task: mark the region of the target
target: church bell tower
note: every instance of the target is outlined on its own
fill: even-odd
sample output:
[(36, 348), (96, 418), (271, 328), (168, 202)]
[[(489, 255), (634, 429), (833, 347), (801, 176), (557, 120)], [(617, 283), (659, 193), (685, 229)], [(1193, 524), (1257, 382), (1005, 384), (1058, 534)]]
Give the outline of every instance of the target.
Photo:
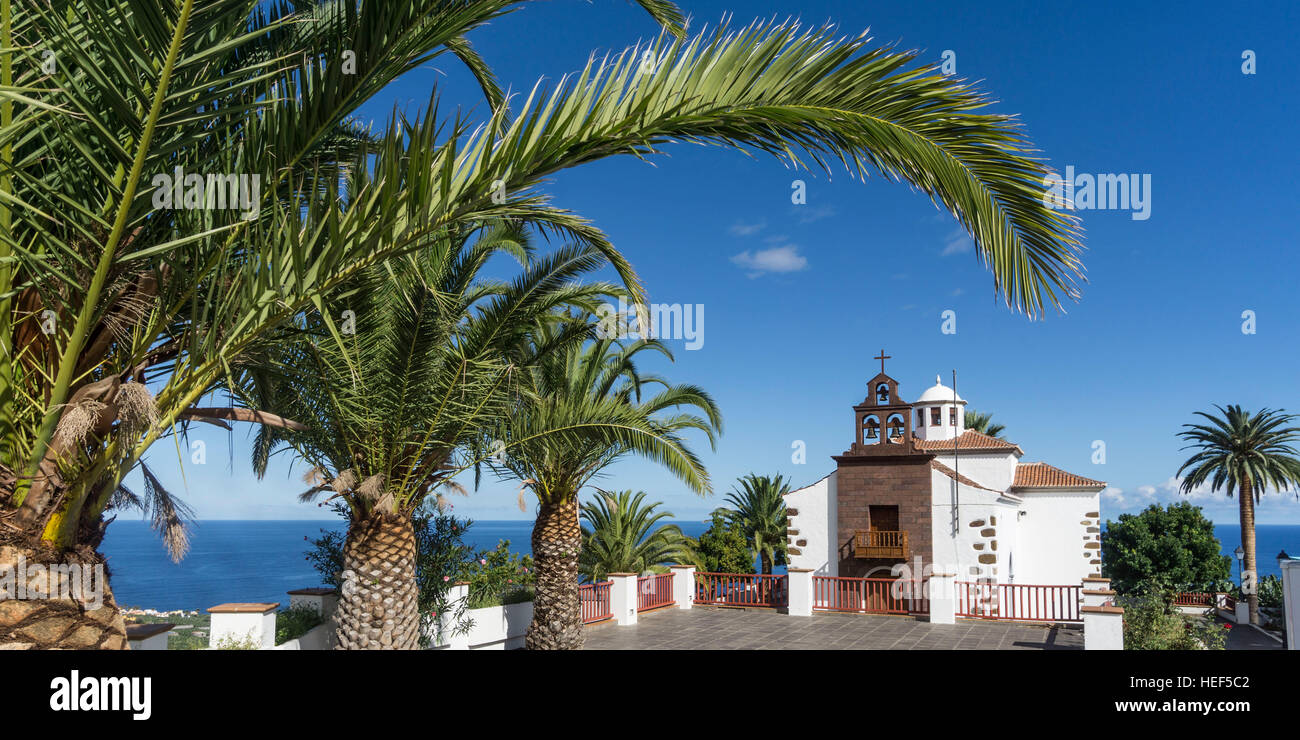
[(869, 381), (869, 395), (859, 404), (854, 406), (854, 441), (843, 456), (892, 455), (913, 454), (917, 452), (913, 443), (913, 407), (899, 396), (897, 381), (885, 373), (884, 361), (891, 358), (882, 351), (880, 355), (874, 358), (881, 362), (881, 371)]

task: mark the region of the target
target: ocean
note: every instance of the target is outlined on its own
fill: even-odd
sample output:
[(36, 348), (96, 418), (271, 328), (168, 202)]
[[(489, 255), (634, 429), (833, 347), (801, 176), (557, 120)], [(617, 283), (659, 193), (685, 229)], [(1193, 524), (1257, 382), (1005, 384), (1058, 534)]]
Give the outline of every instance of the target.
[[(322, 529), (343, 530), (343, 522), (321, 521), (235, 521), (211, 520), (199, 522), (192, 528), (191, 551), (179, 565), (171, 562), (158, 538), (143, 521), (117, 521), (109, 527), (102, 549), (107, 557), (115, 596), (120, 606), (163, 610), (202, 609), (225, 602), (287, 602), (287, 590), (321, 585), (319, 576), (306, 560), (307, 538), (318, 538)], [(511, 551), (529, 554), (532, 521), (503, 521), (475, 520), (465, 535), (465, 543), (478, 548), (492, 548), (501, 540), (509, 540)], [(1259, 525), (1256, 529), (1260, 575), (1281, 575), (1275, 557), (1281, 549), (1300, 556), (1300, 525)], [(1238, 525), (1225, 524), (1214, 527), (1226, 555), (1240, 544)], [(698, 521), (677, 521), (687, 536), (699, 536), (708, 525)], [(1237, 564), (1233, 560), (1233, 579), (1237, 577)]]
[[(101, 549), (107, 558), (113, 592), (120, 606), (162, 610), (203, 609), (226, 602), (288, 603), (287, 591), (321, 585), (320, 576), (306, 559), (310, 539), (318, 538), (322, 530), (344, 531), (345, 523), (325, 520), (246, 521), (210, 520), (195, 523), (191, 530), (191, 550), (179, 564), (171, 562), (156, 534), (142, 521), (116, 521), (109, 526)], [(530, 555), (531, 521), (474, 520), (462, 541), (475, 548), (491, 549), (501, 540), (509, 540), (511, 551)], [(708, 526), (700, 521), (678, 521), (678, 526), (689, 536), (699, 536)]]

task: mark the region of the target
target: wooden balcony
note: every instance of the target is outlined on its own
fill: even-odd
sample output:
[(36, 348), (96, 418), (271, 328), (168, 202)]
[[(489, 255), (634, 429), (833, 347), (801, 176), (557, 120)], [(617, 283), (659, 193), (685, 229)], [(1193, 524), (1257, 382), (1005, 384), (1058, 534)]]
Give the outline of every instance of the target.
[(909, 558), (908, 531), (876, 530), (856, 530), (854, 536), (854, 554), (856, 558), (875, 559), (904, 559)]

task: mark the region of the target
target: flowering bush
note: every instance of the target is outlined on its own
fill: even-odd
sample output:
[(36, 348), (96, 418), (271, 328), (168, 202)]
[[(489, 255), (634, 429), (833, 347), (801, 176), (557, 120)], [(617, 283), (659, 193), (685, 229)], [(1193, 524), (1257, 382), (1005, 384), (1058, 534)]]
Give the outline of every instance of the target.
[(475, 608), (532, 600), (534, 578), (532, 557), (525, 555), (518, 555), (509, 550), (509, 540), (501, 540), (493, 550), (480, 550), (475, 557), (463, 561), (458, 580), (469, 581), (469, 608)]

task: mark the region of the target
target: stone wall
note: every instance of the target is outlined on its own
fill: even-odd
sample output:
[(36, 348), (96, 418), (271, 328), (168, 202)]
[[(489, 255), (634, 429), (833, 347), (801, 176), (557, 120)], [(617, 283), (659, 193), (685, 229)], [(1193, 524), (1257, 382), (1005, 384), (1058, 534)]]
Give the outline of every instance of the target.
[(856, 530), (870, 529), (869, 506), (898, 506), (899, 528), (909, 533), (909, 565), (919, 558), (928, 565), (932, 554), (931, 471), (929, 455), (909, 455), (896, 457), (840, 457), (837, 475), (837, 537), (839, 565), (838, 575), (845, 577), (863, 577), (876, 568), (886, 569), (871, 574), (875, 577), (885, 577), (889, 566), (901, 560), (866, 560), (853, 558), (853, 537)]

